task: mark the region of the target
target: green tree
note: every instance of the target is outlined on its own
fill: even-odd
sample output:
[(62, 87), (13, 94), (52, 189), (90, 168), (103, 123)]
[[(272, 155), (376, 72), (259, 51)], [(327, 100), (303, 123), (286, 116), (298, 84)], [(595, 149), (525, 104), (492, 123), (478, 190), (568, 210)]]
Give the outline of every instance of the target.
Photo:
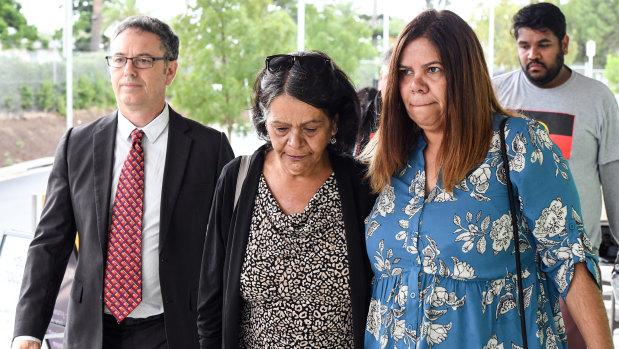
[(610, 88), (615, 94), (619, 94), (619, 53), (614, 55), (608, 55), (606, 61), (604, 76), (608, 79)]
[(43, 111), (47, 112), (55, 108), (55, 91), (53, 83), (51, 80), (46, 80), (42, 82), (38, 92), (36, 94), (36, 100), (38, 105)]
[[(352, 2), (344, 2), (339, 0), (319, 7), (312, 4), (306, 3), (305, 10), (305, 50), (319, 50), (326, 53), (357, 83), (360, 79), (361, 72), (358, 71), (362, 59), (374, 59), (378, 57), (375, 38), (382, 35), (382, 24), (380, 29), (372, 29), (372, 21), (371, 16), (357, 14)], [(297, 23), (297, 0), (276, 0), (275, 3), (286, 11), (294, 22)], [(390, 36), (397, 36), (402, 27), (402, 21), (394, 20), (390, 25)]]
[(115, 105), (115, 96), (113, 90), (110, 85), (108, 78), (99, 72), (98, 71), (95, 75), (94, 79), (91, 83), (91, 87), (93, 90), (95, 95), (93, 99), (94, 104), (101, 109), (105, 109), (111, 107)]
[(19, 91), (21, 98), (21, 106), (22, 110), (26, 110), (30, 109), (33, 105), (34, 101), (34, 93), (32, 88), (28, 86), (24, 85), (19, 86)]
[[(76, 19), (73, 24), (74, 50), (79, 52), (100, 51), (102, 45), (107, 46), (110, 42), (102, 35), (103, 27), (103, 18), (104, 0), (73, 0), (73, 13)], [(54, 33), (53, 38), (62, 41), (63, 34), (61, 28)]]
[(128, 17), (138, 15), (144, 15), (147, 13), (140, 11), (137, 5), (136, 0), (106, 0), (105, 5), (103, 9), (103, 29), (105, 30), (113, 26), (115, 26), (123, 20)]
[(92, 83), (91, 78), (87, 75), (82, 75), (78, 77), (77, 82), (75, 86), (74, 97), (74, 104), (76, 109), (84, 109), (93, 106), (96, 97), (97, 91), (92, 88)]
[[(198, 0), (194, 6), (176, 20), (174, 26), (182, 42), (177, 78), (170, 90), (174, 104), (190, 117), (205, 123), (216, 123), (224, 127), (230, 137), (233, 130), (245, 130), (247, 123), (244, 112), (250, 107), (252, 86), (257, 74), (264, 64), (264, 57), (273, 54), (295, 51), (296, 25), (297, 16), (296, 1), (288, 0)], [(319, 8), (310, 4), (306, 4), (306, 31), (305, 50), (321, 50), (333, 58), (337, 64), (355, 80), (361, 61), (365, 59), (374, 59), (379, 55), (372, 43), (372, 31), (367, 22), (357, 16), (350, 3), (339, 2), (325, 5)]]
[[(512, 17), (523, 5), (517, 4), (512, 0), (501, 0), (495, 4), (494, 23), (494, 67), (504, 71), (509, 71), (520, 68), (519, 62), (516, 41), (512, 34)], [(469, 22), (475, 32), (483, 47), (487, 58), (488, 57), (489, 23), (489, 11), (487, 3), (479, 2)]]
[(607, 54), (616, 54), (619, 50), (619, 34), (618, 30), (619, 16), (619, 0), (571, 0), (565, 4), (560, 6), (566, 17), (567, 25), (567, 32), (570, 37), (570, 47), (575, 49), (576, 61), (583, 62), (587, 60), (586, 53), (586, 41), (591, 40), (596, 42), (596, 57), (594, 63), (599, 66), (605, 66)]
[[(91, 21), (93, 10), (93, 0), (73, 0), (73, 12), (76, 19), (73, 24), (74, 50), (79, 51), (86, 52), (90, 50), (91, 32), (91, 28), (92, 24)], [(61, 30), (60, 31), (60, 35), (62, 35)]]
[(188, 116), (205, 124), (216, 123), (225, 128), (230, 138), (233, 131), (242, 129), (247, 123), (241, 111), (249, 109), (252, 85), (259, 70), (264, 66), (264, 56), (289, 51), (293, 47), (296, 29), (288, 14), (269, 0), (197, 0), (195, 6), (191, 7), (185, 15), (179, 17), (173, 25), (182, 43), (177, 76), (170, 89), (174, 104)]
[[(376, 15), (376, 21), (374, 21), (372, 15), (362, 14), (357, 15), (372, 31), (371, 37), (375, 47), (382, 47), (383, 24), (383, 14)], [(403, 28), (405, 24), (403, 19), (394, 17), (389, 17), (389, 35), (390, 39), (395, 40), (395, 39)]]
[(368, 23), (362, 20), (352, 9), (352, 3), (337, 3), (326, 4), (320, 9), (310, 4), (306, 5), (306, 37), (305, 46), (307, 50), (319, 50), (328, 54), (355, 82), (359, 79), (358, 70), (361, 60), (377, 58), (378, 53), (372, 42), (372, 31)]
[(4, 98), (3, 105), (4, 109), (9, 113), (13, 112), (15, 110), (13, 97), (9, 96), (8, 96)]
[[(4, 48), (16, 48), (25, 47), (30, 50), (34, 49), (33, 43), (40, 40), (36, 26), (28, 25), (27, 20), (21, 12), (21, 4), (14, 0), (0, 0), (0, 42)], [(47, 40), (42, 43), (47, 46)]]
[(56, 112), (62, 115), (66, 115), (67, 111), (66, 106), (66, 90), (67, 89), (63, 88), (61, 93), (57, 101)]

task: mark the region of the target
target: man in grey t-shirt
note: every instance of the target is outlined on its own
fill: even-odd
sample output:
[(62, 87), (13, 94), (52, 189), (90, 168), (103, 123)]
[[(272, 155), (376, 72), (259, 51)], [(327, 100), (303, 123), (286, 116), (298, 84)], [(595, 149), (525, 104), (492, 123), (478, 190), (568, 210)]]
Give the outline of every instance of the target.
[(522, 26), (519, 22), (514, 22), (514, 34), (517, 40), (521, 69), (494, 78), (493, 81), (499, 102), (505, 107), (541, 121), (548, 126), (551, 138), (561, 148), (563, 155), (567, 158), (579, 192), (585, 226), (596, 254), (602, 240), (600, 225), (602, 202), (600, 186), (603, 190), (608, 219), (615, 240), (619, 241), (619, 110), (613, 93), (604, 84), (573, 71), (562, 62), (567, 51), (569, 38), (565, 33), (565, 21), (559, 33), (553, 28), (554, 20), (553, 11), (547, 9), (552, 5), (560, 15), (560, 10), (550, 3), (540, 3), (524, 7), (514, 19), (523, 19), (525, 15), (535, 16), (536, 21)]
[[(569, 38), (566, 34), (565, 17), (557, 7), (549, 3), (539, 3), (525, 6), (514, 16), (513, 33), (517, 41), (521, 69), (494, 78), (493, 82), (498, 99), (503, 106), (540, 121), (547, 125), (551, 137), (568, 160), (579, 193), (586, 232), (589, 234), (596, 255), (602, 240), (600, 222), (602, 203), (601, 189), (603, 189), (606, 209), (610, 227), (616, 241), (619, 241), (619, 110), (613, 93), (603, 84), (575, 72), (564, 64), (564, 56), (568, 51)], [(584, 342), (565, 306), (561, 304), (570, 348), (586, 348)]]

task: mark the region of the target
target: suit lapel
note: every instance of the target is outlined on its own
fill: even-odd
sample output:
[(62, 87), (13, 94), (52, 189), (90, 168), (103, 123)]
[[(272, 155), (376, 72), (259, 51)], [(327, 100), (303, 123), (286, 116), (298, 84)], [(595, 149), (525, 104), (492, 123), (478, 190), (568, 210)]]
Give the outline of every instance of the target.
[(185, 134), (189, 128), (183, 117), (170, 108), (170, 115), (167, 147), (161, 200), (160, 219), (159, 253), (166, 246), (165, 242), (168, 235), (171, 221), (171, 215), (182, 184), (187, 163), (192, 140)]
[(94, 189), (97, 223), (99, 239), (104, 257), (107, 249), (108, 221), (113, 169), (114, 144), (116, 136), (117, 122), (117, 113), (115, 112), (105, 116), (93, 136), (93, 159), (94, 181)]

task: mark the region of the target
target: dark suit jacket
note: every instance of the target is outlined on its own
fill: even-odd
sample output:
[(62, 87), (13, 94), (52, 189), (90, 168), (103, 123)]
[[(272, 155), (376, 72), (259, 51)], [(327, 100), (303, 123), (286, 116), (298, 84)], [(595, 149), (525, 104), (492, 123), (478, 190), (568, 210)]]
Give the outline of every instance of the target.
[[(240, 328), (241, 303), (240, 288), (240, 275), (249, 236), (249, 232), (259, 180), (263, 167), (266, 150), (265, 146), (254, 153), (236, 208), (234, 208), (234, 197), (240, 164), (240, 158), (231, 161), (224, 169), (218, 182), (211, 212), (202, 264), (198, 310), (198, 328), (201, 348), (238, 348)], [(363, 221), (370, 211), (375, 201), (375, 196), (370, 194), (370, 187), (362, 181), (364, 169), (349, 156), (336, 155), (331, 153), (330, 158), (335, 175), (341, 200), (345, 230), (349, 265), (354, 344), (356, 348), (363, 348), (365, 328), (370, 299), (370, 284), (372, 273), (365, 246), (364, 226)]]
[[(45, 204), (40, 221), (29, 249), (16, 316), (14, 335), (26, 335), (43, 338), (53, 312), (54, 304), (76, 236), (79, 231), (79, 255), (71, 292), (63, 348), (94, 349), (102, 347), (103, 309), (103, 285), (109, 223), (114, 147), (118, 114), (114, 112), (91, 123), (68, 130), (59, 143), (48, 185)], [(181, 116), (170, 108), (169, 134), (160, 209), (159, 272), (164, 309), (166, 333), (169, 347), (182, 349), (198, 347), (196, 303), (201, 259), (212, 195), (219, 175), (224, 165), (233, 158), (233, 152), (224, 134)]]

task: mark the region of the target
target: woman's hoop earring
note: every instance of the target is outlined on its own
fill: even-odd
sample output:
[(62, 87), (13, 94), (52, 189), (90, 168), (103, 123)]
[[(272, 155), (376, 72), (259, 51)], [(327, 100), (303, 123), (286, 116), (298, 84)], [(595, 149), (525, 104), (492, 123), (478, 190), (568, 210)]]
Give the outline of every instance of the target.
[(333, 145), (334, 144), (336, 144), (336, 138), (333, 136), (332, 136), (329, 141), (329, 143)]

